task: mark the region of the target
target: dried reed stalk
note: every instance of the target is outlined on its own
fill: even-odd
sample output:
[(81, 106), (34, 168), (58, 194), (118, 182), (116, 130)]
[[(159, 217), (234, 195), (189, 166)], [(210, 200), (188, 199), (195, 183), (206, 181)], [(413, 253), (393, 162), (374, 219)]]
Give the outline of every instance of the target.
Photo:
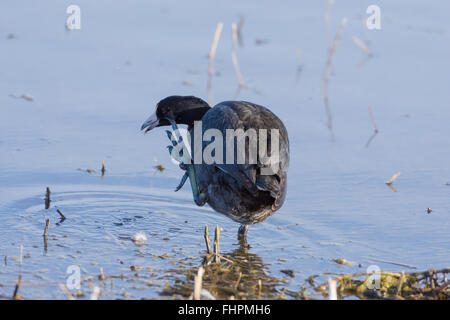
[(386, 183), (387, 185), (391, 185), (397, 178), (400, 174), (402, 172), (398, 172), (394, 174)]
[(214, 245), (215, 257), (215, 261), (216, 263), (220, 263), (220, 229), (218, 225), (216, 225), (215, 234)]
[(327, 42), (330, 49), (332, 45), (331, 38), (330, 18), (331, 12), (331, 8), (334, 3), (334, 0), (329, 0), (328, 3), (325, 16), (326, 31), (327, 37)]
[(43, 235), (45, 237), (47, 237), (47, 234), (49, 229), (50, 219), (48, 219), (50, 218), (46, 219), (46, 223)]
[(215, 55), (220, 37), (223, 27), (223, 23), (219, 22), (217, 25), (212, 44), (210, 49), (209, 56), (208, 80), (207, 88), (208, 94), (208, 102), (211, 106), (212, 104), (212, 78), (214, 74), (214, 70), (213, 66)]
[(205, 229), (204, 236), (207, 249), (207, 253), (210, 254), (214, 253), (213, 252), (212, 248), (211, 250), (210, 235), (209, 237), (208, 227), (206, 223), (205, 225)]
[(337, 300), (337, 294), (336, 285), (337, 281), (332, 279), (333, 278), (328, 278), (328, 286), (329, 290), (328, 297), (329, 295), (329, 300)]
[(17, 280), (13, 294), (13, 295), (12, 299), (15, 300), (19, 300), (22, 296), (23, 295), (18, 295), (18, 291), (21, 284), (22, 276), (23, 275), (19, 275)]
[(369, 139), (366, 144), (366, 149), (369, 146), (371, 142), (375, 137), (378, 134), (379, 130), (373, 114), (371, 106), (369, 104), (368, 108), (371, 119), (374, 126), (374, 133)]
[(60, 215), (61, 219), (61, 221), (65, 220), (66, 218), (62, 212), (61, 213), (60, 209), (57, 209), (57, 213)]
[(354, 36), (353, 38), (353, 42), (359, 47), (370, 57), (374, 56), (373, 55), (372, 51), (369, 48), (363, 41), (361, 41), (358, 37)]
[(204, 269), (202, 266), (200, 266), (197, 274), (194, 278), (194, 300), (199, 300), (201, 299), (202, 283), (202, 278), (205, 270)]
[(347, 22), (347, 18), (343, 18), (339, 29), (329, 53), (329, 54), (325, 70), (323, 87), (323, 91), (325, 108), (327, 115), (327, 125), (330, 132), (333, 143), (335, 140), (333, 131), (332, 116), (331, 111), (329, 107), (329, 99), (328, 92), (329, 82), (331, 74), (332, 64), (334, 56), (336, 53), (344, 28)]
[(247, 87), (247, 86), (244, 82), (239, 66), (237, 59), (236, 53), (235, 51), (238, 40), (237, 26), (233, 22), (232, 27), (232, 45), (231, 54), (232, 60), (237, 77), (239, 87)]

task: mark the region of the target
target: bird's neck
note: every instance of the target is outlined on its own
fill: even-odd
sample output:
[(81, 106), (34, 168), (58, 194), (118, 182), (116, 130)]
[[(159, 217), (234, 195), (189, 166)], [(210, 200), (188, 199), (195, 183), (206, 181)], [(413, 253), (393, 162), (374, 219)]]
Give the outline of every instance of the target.
[(201, 106), (201, 107), (189, 109), (182, 112), (179, 116), (176, 122), (180, 124), (184, 124), (188, 125), (189, 128), (193, 127), (194, 123), (194, 121), (200, 121), (208, 110), (211, 109), (209, 106)]

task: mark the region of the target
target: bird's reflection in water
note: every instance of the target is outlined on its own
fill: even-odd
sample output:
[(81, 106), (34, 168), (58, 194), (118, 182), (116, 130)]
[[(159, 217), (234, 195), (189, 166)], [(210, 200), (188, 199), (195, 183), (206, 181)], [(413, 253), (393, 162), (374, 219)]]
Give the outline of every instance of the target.
[[(215, 263), (203, 264), (205, 271), (203, 276), (202, 287), (207, 290), (218, 299), (274, 299), (278, 298), (282, 295), (280, 287), (283, 284), (282, 279), (270, 276), (268, 270), (261, 257), (250, 252), (249, 246), (245, 242), (241, 242), (236, 249), (231, 252), (223, 254), (224, 259), (221, 259), (221, 263)], [(178, 280), (167, 286), (161, 294), (164, 296), (181, 297), (188, 298), (192, 295), (194, 287), (194, 278), (200, 266), (196, 266), (185, 270), (186, 276), (184, 280)]]

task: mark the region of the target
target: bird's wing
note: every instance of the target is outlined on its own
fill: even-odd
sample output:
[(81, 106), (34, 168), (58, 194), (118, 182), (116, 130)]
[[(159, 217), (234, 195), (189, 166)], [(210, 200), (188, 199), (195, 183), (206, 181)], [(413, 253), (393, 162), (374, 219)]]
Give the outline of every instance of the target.
[[(271, 193), (272, 197), (278, 198), (281, 192), (280, 181), (285, 175), (289, 162), (289, 143), (286, 130), (282, 122), (271, 112), (266, 108), (248, 102), (238, 101), (221, 102), (210, 110), (202, 119), (203, 133), (210, 128), (219, 129), (226, 141), (226, 129), (242, 129), (245, 131), (249, 129), (267, 129), (268, 141), (268, 150), (270, 150), (270, 129), (278, 129), (280, 134), (279, 139), (279, 145), (280, 153), (277, 165), (279, 169), (278, 172), (272, 175), (262, 175), (261, 170), (268, 167), (261, 160), (258, 155), (255, 163), (248, 163), (249, 142), (245, 144), (246, 159), (245, 163), (238, 163), (238, 156), (236, 139), (234, 145), (233, 160), (232, 164), (226, 164), (226, 144), (224, 140), (223, 149), (223, 158), (224, 164), (215, 164), (220, 170), (233, 177), (239, 185), (249, 191), (251, 194), (256, 195), (259, 190), (267, 191)], [(203, 148), (210, 143), (204, 142)]]

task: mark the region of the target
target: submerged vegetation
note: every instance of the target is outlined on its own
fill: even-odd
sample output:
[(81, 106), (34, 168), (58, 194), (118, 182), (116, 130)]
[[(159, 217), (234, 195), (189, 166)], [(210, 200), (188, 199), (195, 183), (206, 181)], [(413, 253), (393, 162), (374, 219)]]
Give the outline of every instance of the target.
[[(293, 289), (289, 280), (295, 278), (295, 270), (282, 269), (280, 277), (274, 277), (261, 257), (253, 253), (245, 238), (240, 238), (235, 250), (222, 253), (220, 249), (220, 240), (221, 228), (216, 225), (213, 242), (210, 237), (208, 225), (205, 225), (204, 236), (206, 250), (202, 251), (202, 256), (182, 258), (166, 253), (149, 255), (149, 259), (167, 261), (167, 265), (171, 265), (170, 269), (160, 270), (151, 266), (133, 264), (128, 266), (128, 271), (117, 274), (107, 274), (100, 265), (98, 275), (83, 275), (80, 280), (81, 290), (71, 291), (62, 283), (35, 284), (24, 278), (22, 271), (23, 258), (30, 258), (29, 254), (23, 255), (23, 246), (21, 246), (20, 258), (4, 256), (5, 267), (8, 260), (19, 260), (19, 272), (14, 285), (0, 283), (0, 287), (6, 288), (11, 286), (11, 296), (0, 296), (0, 298), (20, 300), (32, 297), (26, 289), (40, 286), (57, 286), (68, 299), (98, 299), (103, 295), (120, 297), (126, 300), (132, 296), (127, 290), (144, 290), (150, 287), (163, 299), (318, 299), (373, 299), (450, 300), (450, 281), (448, 277), (450, 268), (411, 273), (383, 271), (348, 274), (328, 273), (312, 275), (305, 279), (303, 284)], [(49, 235), (50, 218), (46, 218), (43, 235), (44, 243), (44, 254), (47, 253), (48, 239), (52, 241), (59, 240), (55, 235)], [(139, 248), (147, 244), (147, 238), (144, 232), (139, 232), (129, 239)], [(44, 199), (44, 206), (46, 213), (50, 209), (52, 201), (50, 188), (46, 187)], [(357, 263), (343, 258), (337, 258), (331, 260), (342, 266), (353, 266)], [(56, 225), (60, 225), (66, 218), (61, 209), (55, 208), (61, 220)], [(121, 248), (125, 243), (120, 241), (113, 235), (108, 233)], [(398, 176), (398, 171), (386, 184), (391, 185)], [(102, 177), (105, 173), (105, 163), (102, 162)], [(145, 291), (142, 292), (141, 298), (145, 298)], [(164, 236), (165, 241), (170, 239)]]
[[(447, 277), (450, 272), (450, 268), (439, 270), (429, 270), (421, 272), (405, 273), (406, 272), (399, 273), (383, 271), (375, 273), (359, 273), (347, 275), (336, 276), (334, 280), (337, 282), (337, 294), (339, 298), (344, 298), (354, 296), (363, 299), (409, 299), (418, 300), (425, 299), (446, 300), (450, 300), (450, 282)], [(329, 296), (328, 283), (324, 283), (319, 285), (315, 285), (318, 278), (331, 275), (317, 275), (308, 278), (309, 289), (310, 289), (326, 298)], [(306, 292), (309, 290), (305, 289), (302, 293), (302, 297), (307, 297)]]
[[(206, 250), (200, 252), (202, 256), (182, 258), (167, 253), (150, 255), (147, 260), (150, 264), (123, 266), (129, 270), (118, 274), (111, 274), (98, 264), (98, 274), (83, 274), (80, 279), (81, 290), (70, 290), (61, 282), (41, 283), (30, 283), (30, 278), (23, 275), (22, 270), (23, 258), (30, 258), (29, 254), (23, 254), (23, 246), (21, 246), (20, 257), (4, 257), (5, 267), (8, 260), (19, 260), (19, 274), (14, 285), (0, 284), (3, 289), (11, 287), (11, 296), (0, 296), (5, 299), (28, 299), (33, 297), (27, 290), (39, 286), (60, 287), (60, 294), (64, 294), (69, 299), (95, 299), (113, 296), (125, 299), (133, 298), (129, 290), (142, 292), (140, 298), (146, 298), (145, 290), (152, 287), (162, 299), (230, 299), (234, 300), (259, 299), (349, 299), (353, 298), (366, 299), (450, 300), (450, 291), (449, 268), (408, 273), (383, 271), (365, 272), (350, 274), (329, 273), (313, 275), (305, 279), (303, 284), (294, 289), (290, 285), (290, 279), (295, 277), (295, 270), (280, 270), (282, 277), (274, 277), (261, 257), (251, 252), (251, 248), (242, 237), (234, 250), (224, 253), (220, 251), (220, 228), (216, 225), (213, 243), (211, 240), (207, 225), (205, 225), (204, 236)], [(130, 239), (138, 249), (148, 241), (144, 233), (138, 233)], [(332, 259), (336, 264), (351, 266), (355, 263), (345, 259)], [(151, 261), (164, 261), (168, 269), (158, 270)], [(50, 219), (46, 219), (44, 238), (45, 248), (47, 248), (47, 237)], [(116, 243), (121, 247), (125, 244), (116, 239)]]
[[(306, 299), (330, 298), (330, 281), (318, 285), (319, 279), (333, 277), (336, 284), (336, 294), (339, 299), (355, 297), (362, 299), (411, 299), (418, 300), (425, 299), (446, 300), (450, 299), (450, 281), (448, 277), (450, 268), (420, 272), (407, 273), (403, 272), (399, 273), (384, 271), (369, 273), (359, 273), (346, 275), (328, 274), (320, 274), (309, 277), (299, 291), (288, 290), (282, 287), (289, 279), (271, 277), (266, 270), (261, 258), (249, 252), (249, 246), (244, 242), (240, 243), (239, 248), (228, 254), (221, 256), (217, 249), (219, 245), (218, 236), (220, 229), (216, 227), (215, 251), (211, 251), (207, 225), (205, 227), (205, 240), (207, 248), (202, 264), (199, 268), (199, 273), (195, 267), (182, 271), (186, 276), (185, 280), (177, 281), (163, 290), (162, 295), (173, 298), (196, 298), (196, 290), (206, 289), (209, 295), (197, 294), (199, 298), (238, 299), (283, 299), (287, 298)], [(334, 259), (338, 264), (349, 264), (345, 259)], [(202, 282), (199, 287), (195, 282), (200, 280)], [(282, 272), (292, 276), (294, 273)], [(196, 278), (201, 274), (200, 279)]]
[[(430, 270), (421, 272), (401, 273), (382, 271), (370, 273), (358, 273), (345, 275), (331, 274), (318, 274), (307, 278), (304, 285), (296, 291), (286, 289), (285, 285), (289, 280), (285, 278), (275, 278), (270, 275), (260, 257), (249, 252), (249, 246), (245, 243), (240, 243), (239, 248), (223, 256), (213, 251), (206, 250), (202, 265), (198, 267), (194, 266), (180, 271), (186, 277), (167, 285), (161, 293), (164, 298), (185, 299), (192, 299), (197, 296), (201, 299), (315, 299), (330, 299), (330, 286), (326, 279), (332, 279), (336, 284), (336, 295), (338, 299), (342, 299), (355, 297), (362, 299), (407, 299), (420, 300), (424, 299), (445, 300), (450, 299), (450, 281), (448, 277), (450, 268), (439, 270)], [(205, 239), (208, 235), (206, 226), (205, 233)], [(283, 272), (292, 277), (293, 273)], [(201, 285), (197, 285), (196, 281), (201, 281)], [(201, 291), (197, 295), (196, 290)]]

